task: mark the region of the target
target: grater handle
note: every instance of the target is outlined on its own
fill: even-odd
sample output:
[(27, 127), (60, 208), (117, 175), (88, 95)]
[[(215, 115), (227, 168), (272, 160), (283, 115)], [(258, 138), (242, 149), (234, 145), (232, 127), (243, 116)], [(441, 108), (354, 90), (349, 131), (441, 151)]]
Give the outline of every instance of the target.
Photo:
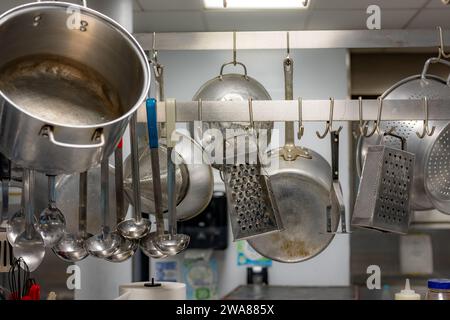
[(378, 144), (380, 145), (384, 144), (384, 137), (389, 136), (399, 139), (401, 142), (401, 150), (406, 151), (407, 147), (407, 143), (405, 138), (399, 135), (395, 134), (391, 132), (385, 132), (384, 134), (379, 137), (379, 141)]

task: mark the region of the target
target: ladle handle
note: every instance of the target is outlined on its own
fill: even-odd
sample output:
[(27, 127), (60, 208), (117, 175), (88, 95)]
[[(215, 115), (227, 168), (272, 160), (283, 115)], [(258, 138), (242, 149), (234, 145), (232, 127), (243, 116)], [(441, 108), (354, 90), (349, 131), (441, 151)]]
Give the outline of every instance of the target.
[(24, 200), (26, 219), (26, 225), (25, 229), (26, 235), (29, 239), (31, 237), (33, 230), (34, 203), (32, 194), (34, 189), (35, 174), (34, 170), (23, 168), (23, 186)]
[(152, 175), (154, 195), (155, 211), (156, 224), (157, 228), (157, 233), (160, 235), (164, 234), (164, 219), (162, 209), (162, 190), (160, 178), (159, 153), (158, 129), (157, 126), (157, 101), (154, 99), (147, 99), (146, 103), (147, 119), (147, 124), (149, 139), (149, 145), (151, 153), (151, 159)]
[(115, 151), (115, 180), (116, 202), (116, 222), (119, 223), (125, 218), (124, 193), (123, 188), (123, 149), (122, 151), (123, 143), (122, 138)]
[(56, 203), (56, 176), (54, 175), (47, 175), (48, 179), (48, 205), (51, 206), (55, 205)]
[[(428, 71), (430, 64), (439, 63), (440, 63), (449, 67), (450, 67), (450, 61), (445, 60), (438, 58), (434, 57), (436, 58), (431, 58), (426, 61), (424, 65), (423, 72), (422, 70), (421, 77), (422, 79), (426, 79), (428, 72)], [(450, 84), (450, 75), (449, 75), (446, 82), (448, 83), (446, 84)]]
[(107, 219), (108, 219), (109, 209), (109, 161), (108, 157), (104, 157), (101, 163), (101, 201), (102, 223), (102, 230), (104, 236), (109, 234), (109, 225)]
[(79, 191), (79, 232), (84, 235), (87, 231), (87, 185), (88, 173), (86, 172), (82, 172), (81, 174), (80, 172)]
[(139, 160), (138, 141), (136, 129), (137, 117), (137, 111), (131, 116), (130, 127), (130, 131), (131, 153), (131, 160), (132, 180), (134, 203), (134, 217), (137, 222), (140, 222), (142, 218), (141, 203), (140, 175)]
[(176, 145), (173, 135), (176, 129), (176, 104), (175, 100), (167, 100), (166, 105), (166, 109), (167, 151), (167, 184), (168, 202), (169, 224), (169, 231), (171, 235), (176, 235), (177, 233), (176, 201), (176, 189), (175, 164), (172, 158), (174, 157), (174, 148)]

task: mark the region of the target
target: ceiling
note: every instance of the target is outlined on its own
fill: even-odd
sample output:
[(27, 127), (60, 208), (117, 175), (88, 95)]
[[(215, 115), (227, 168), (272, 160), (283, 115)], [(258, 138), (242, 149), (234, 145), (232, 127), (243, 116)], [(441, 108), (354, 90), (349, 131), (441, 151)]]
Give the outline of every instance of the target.
[(367, 7), (373, 3), (381, 7), (381, 27), (385, 29), (418, 29), (435, 28), (438, 24), (444, 28), (450, 28), (450, 5), (444, 5), (441, 0), (310, 0), (310, 7), (306, 10), (260, 11), (244, 11), (204, 10), (203, 5), (203, 0), (135, 0), (135, 32), (218, 31), (226, 31), (237, 30), (242, 31), (273, 30), (308, 30), (331, 29), (366, 29)]
[[(133, 0), (135, 32), (222, 31), (299, 30), (342, 29), (366, 29), (367, 7), (373, 3), (381, 7), (381, 28), (386, 29), (420, 29), (435, 28), (438, 24), (444, 28), (450, 28), (450, 5), (444, 5), (441, 0), (310, 0), (310, 7), (306, 10), (235, 11), (217, 10), (204, 10), (203, 5), (203, 0)], [(0, 12), (22, 3), (31, 2), (24, 0), (0, 0)]]

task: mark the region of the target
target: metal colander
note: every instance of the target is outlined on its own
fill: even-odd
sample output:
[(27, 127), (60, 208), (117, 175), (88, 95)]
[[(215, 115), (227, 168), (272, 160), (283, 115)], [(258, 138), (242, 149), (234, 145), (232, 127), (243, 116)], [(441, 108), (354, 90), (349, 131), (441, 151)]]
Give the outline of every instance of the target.
[(403, 150), (405, 149), (405, 138), (391, 134), (391, 136), (397, 137), (403, 145), (402, 149), (398, 149), (385, 145), (374, 145), (369, 147), (363, 168), (352, 220), (352, 225), (386, 232), (390, 232), (404, 234), (408, 231), (410, 220), (410, 202), (411, 184), (413, 180), (415, 158), (414, 154)]
[[(432, 153), (428, 150), (435, 150), (435, 159), (438, 148), (434, 147), (435, 143), (439, 141), (443, 135), (447, 134), (449, 123), (446, 121), (429, 121), (429, 127), (435, 126), (435, 133), (431, 136), (425, 136), (422, 140), (417, 136), (415, 132), (421, 132), (423, 125), (423, 121), (382, 121), (380, 124), (382, 131), (388, 131), (389, 128), (395, 127), (395, 133), (406, 139), (408, 151), (414, 153), (416, 158), (414, 170), (414, 179), (412, 187), (411, 200), (411, 210), (430, 210), (435, 208), (445, 213), (450, 214), (450, 200), (448, 203), (440, 194), (438, 190), (433, 190), (438, 184), (425, 181), (427, 176), (434, 176), (429, 172), (429, 161), (436, 162), (429, 159)], [(409, 77), (397, 83), (387, 90), (380, 98), (387, 100), (392, 99), (422, 99), (426, 97), (429, 100), (446, 100), (450, 99), (450, 87), (446, 81), (436, 76), (426, 74), (429, 62), (427, 61), (424, 70), (422, 74)], [(379, 136), (375, 135), (370, 138), (361, 137), (358, 144), (357, 161), (357, 165), (358, 173), (361, 174), (362, 168), (369, 146), (375, 144)], [(385, 141), (385, 145), (399, 149), (400, 145), (399, 140), (391, 137), (386, 137)], [(441, 170), (438, 174), (442, 180), (450, 181), (450, 171)], [(441, 155), (446, 157), (446, 152)]]

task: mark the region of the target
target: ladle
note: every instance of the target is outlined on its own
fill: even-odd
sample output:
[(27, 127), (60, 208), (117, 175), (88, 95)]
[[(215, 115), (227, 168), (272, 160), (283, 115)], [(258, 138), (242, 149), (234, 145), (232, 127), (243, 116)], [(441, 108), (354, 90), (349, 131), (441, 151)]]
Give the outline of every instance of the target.
[(23, 187), (24, 201), (26, 216), (26, 220), (25, 231), (19, 235), (14, 243), (14, 257), (23, 259), (29, 267), (30, 273), (37, 269), (43, 260), (45, 253), (44, 241), (40, 234), (35, 229), (33, 221), (34, 213), (34, 205), (33, 197), (35, 177), (35, 172), (32, 170), (23, 168)]
[(138, 145), (136, 129), (137, 117), (137, 113), (134, 113), (130, 122), (130, 135), (132, 159), (132, 181), (133, 185), (134, 207), (134, 218), (122, 221), (121, 223), (117, 225), (117, 231), (124, 237), (131, 240), (137, 240), (143, 238), (150, 232), (151, 224), (149, 220), (142, 217), (140, 191), (140, 179), (139, 164)]
[[(7, 224), (7, 237), (10, 244), (13, 246), (18, 236), (24, 232), (26, 228), (26, 223), (25, 202), (25, 193), (22, 188), (21, 198), (21, 202), (20, 209), (9, 217)], [(37, 223), (37, 218), (33, 215), (33, 224)]]
[(65, 261), (70, 262), (77, 262), (86, 258), (89, 254), (84, 245), (85, 240), (93, 236), (88, 234), (86, 228), (87, 230), (87, 172), (80, 173), (79, 192), (79, 229), (77, 234), (65, 232), (63, 237), (59, 243), (52, 249), (56, 256)]
[(52, 175), (48, 175), (48, 206), (42, 212), (39, 217), (38, 222), (36, 226), (37, 231), (39, 232), (44, 241), (45, 246), (50, 248), (56, 245), (61, 240), (64, 235), (66, 225), (65, 218), (61, 211), (57, 208), (56, 203), (56, 192), (55, 188), (56, 180), (56, 176)]
[(109, 161), (107, 157), (102, 160), (101, 167), (101, 207), (103, 223), (102, 224), (102, 232), (86, 240), (85, 247), (92, 256), (103, 259), (113, 254), (118, 248), (120, 244), (120, 238), (116, 233), (111, 233), (108, 222), (109, 208)]
[[(116, 202), (116, 223), (119, 224), (122, 222), (126, 215), (124, 205), (123, 174), (123, 151), (122, 149), (123, 143), (122, 139), (115, 151), (115, 180)], [(138, 247), (137, 241), (130, 240), (123, 237), (119, 233), (115, 232), (119, 235), (120, 239), (120, 244), (118, 249), (110, 256), (104, 259), (111, 262), (117, 262), (117, 263), (125, 261), (132, 257), (136, 251)]]
[(176, 197), (176, 188), (175, 190), (176, 180), (175, 171), (176, 169), (175, 164), (172, 158), (176, 142), (171, 138), (176, 129), (176, 104), (174, 100), (166, 100), (166, 121), (167, 143), (167, 165), (168, 171), (167, 175), (168, 187), (168, 198), (169, 234), (158, 235), (157, 237), (156, 244), (162, 253), (171, 256), (178, 254), (187, 248), (189, 244), (190, 238), (188, 235), (181, 234), (177, 234)]
[(156, 99), (148, 99), (146, 103), (147, 113), (147, 118), (149, 141), (149, 145), (151, 153), (151, 164), (152, 170), (155, 211), (156, 227), (156, 231), (150, 233), (140, 241), (140, 246), (143, 252), (149, 257), (157, 259), (167, 257), (158, 247), (156, 243), (157, 238), (164, 235), (164, 219), (162, 209), (162, 196), (160, 175), (159, 156), (159, 152), (158, 129), (157, 124), (156, 103)]

